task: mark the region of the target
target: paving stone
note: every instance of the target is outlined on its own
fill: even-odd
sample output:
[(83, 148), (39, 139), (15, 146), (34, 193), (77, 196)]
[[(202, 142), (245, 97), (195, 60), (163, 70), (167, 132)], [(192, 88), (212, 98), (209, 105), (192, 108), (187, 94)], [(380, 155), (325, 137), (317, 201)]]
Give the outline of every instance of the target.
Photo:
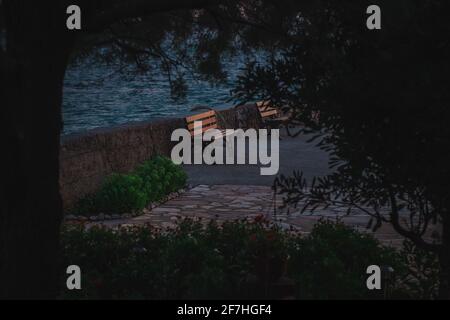
[[(253, 219), (258, 216), (263, 215), (274, 221), (284, 229), (289, 230), (294, 229), (304, 234), (308, 234), (321, 217), (335, 221), (339, 216), (345, 224), (355, 227), (358, 231), (372, 233), (366, 228), (369, 217), (362, 212), (355, 211), (351, 216), (346, 216), (346, 210), (338, 207), (331, 207), (326, 210), (319, 209), (315, 212), (300, 213), (301, 203), (298, 208), (279, 208), (282, 204), (282, 197), (276, 197), (275, 202), (271, 187), (263, 186), (217, 185), (198, 185), (183, 192), (171, 195), (167, 201), (163, 203), (150, 205), (151, 210), (144, 209), (142, 216), (134, 217), (127, 215), (120, 217), (114, 215), (110, 217), (117, 220), (91, 221), (88, 225), (102, 224), (112, 228), (121, 225), (149, 224), (155, 227), (163, 229), (175, 227), (177, 222), (181, 218), (186, 217), (202, 219), (202, 223), (206, 225), (211, 219), (220, 224), (227, 220), (244, 219)], [(375, 234), (382, 242), (397, 246), (404, 240), (393, 231), (391, 225), (384, 225)], [(274, 205), (277, 211), (274, 216)]]

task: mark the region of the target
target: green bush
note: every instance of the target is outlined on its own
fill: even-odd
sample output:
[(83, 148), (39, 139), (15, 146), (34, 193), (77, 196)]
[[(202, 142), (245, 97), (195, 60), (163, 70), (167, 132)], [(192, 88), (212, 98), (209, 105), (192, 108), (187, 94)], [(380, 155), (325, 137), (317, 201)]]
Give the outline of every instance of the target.
[[(314, 228), (309, 236), (295, 243), (295, 247), (291, 247), (292, 259), (291, 268), (300, 272), (295, 273), (296, 280), (303, 285), (298, 288), (297, 296), (304, 299), (355, 299), (382, 298), (383, 291), (377, 290), (369, 291), (366, 286), (367, 275), (366, 270), (368, 266), (375, 265), (393, 268), (397, 274), (402, 274), (406, 271), (403, 258), (396, 250), (381, 245), (379, 241), (369, 234), (361, 233), (342, 224), (325, 220), (319, 222)], [(315, 270), (309, 273), (308, 270)]]
[(136, 175), (114, 174), (107, 178), (102, 187), (96, 195), (94, 204), (97, 212), (102, 212), (108, 214), (117, 214), (135, 212), (143, 209), (149, 203), (149, 197), (143, 188), (144, 180), (140, 177)]
[(437, 254), (417, 247), (409, 240), (405, 240), (402, 251), (403, 256), (407, 259), (408, 270), (407, 275), (403, 281), (409, 289), (408, 291), (409, 297), (412, 297), (420, 299), (438, 299), (439, 289), (440, 266)]
[[(62, 232), (62, 266), (73, 264), (79, 265), (83, 271), (83, 291), (69, 291), (65, 289), (66, 274), (62, 269), (61, 298), (98, 298), (187, 299), (241, 299), (280, 298), (290, 295), (300, 299), (360, 299), (383, 298), (383, 292), (369, 291), (366, 287), (366, 268), (373, 264), (391, 266), (399, 279), (403, 279), (407, 261), (400, 252), (383, 246), (371, 236), (359, 233), (340, 223), (319, 222), (310, 235), (304, 236), (291, 232), (283, 231), (259, 217), (256, 221), (240, 221), (226, 222), (220, 226), (213, 222), (204, 226), (200, 221), (180, 220), (177, 228), (161, 232), (148, 226), (143, 226), (113, 230), (102, 227), (86, 229), (82, 226), (68, 226)], [(408, 287), (392, 283), (389, 297), (413, 297), (404, 292)], [(282, 292), (273, 289), (280, 279), (290, 279), (291, 286)]]
[(144, 188), (149, 197), (150, 201), (157, 201), (162, 199), (163, 197), (184, 187), (186, 183), (187, 177), (186, 173), (178, 166), (173, 163), (170, 159), (158, 156), (152, 160), (146, 162), (138, 167), (134, 172), (144, 180)]
[(187, 176), (180, 166), (173, 164), (171, 160), (167, 158), (158, 156), (151, 160), (145, 162), (130, 174), (113, 174), (106, 179), (98, 192), (87, 196), (81, 199), (69, 212), (73, 214), (90, 215), (95, 215), (100, 213), (111, 214), (121, 214), (134, 212), (142, 210), (149, 202), (159, 201), (169, 194), (182, 188), (186, 185)]

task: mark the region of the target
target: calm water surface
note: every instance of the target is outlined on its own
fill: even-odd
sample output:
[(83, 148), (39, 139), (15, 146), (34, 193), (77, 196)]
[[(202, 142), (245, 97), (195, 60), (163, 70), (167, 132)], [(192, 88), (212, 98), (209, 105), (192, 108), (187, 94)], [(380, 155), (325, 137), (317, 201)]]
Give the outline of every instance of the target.
[(170, 94), (169, 82), (162, 76), (154, 75), (151, 79), (144, 75), (123, 76), (117, 73), (115, 68), (87, 63), (71, 67), (67, 70), (64, 85), (63, 112), (64, 127), (63, 134), (79, 133), (90, 129), (115, 125), (133, 121), (151, 120), (160, 117), (170, 117), (183, 116), (189, 114), (192, 107), (196, 105), (207, 105), (214, 108), (221, 108), (232, 105), (232, 102), (228, 102), (231, 96), (230, 91), (233, 87), (233, 81), (243, 65), (242, 62), (230, 62), (225, 64), (230, 80), (225, 84), (214, 86), (207, 82), (197, 80), (191, 77), (186, 78), (189, 88), (186, 98), (180, 100), (173, 99)]

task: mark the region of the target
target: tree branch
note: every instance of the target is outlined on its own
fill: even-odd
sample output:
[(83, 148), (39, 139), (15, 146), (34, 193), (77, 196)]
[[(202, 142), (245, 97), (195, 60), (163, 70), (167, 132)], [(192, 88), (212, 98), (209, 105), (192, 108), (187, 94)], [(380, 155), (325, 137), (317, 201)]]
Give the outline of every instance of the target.
[(434, 252), (439, 253), (442, 246), (437, 244), (432, 244), (425, 241), (421, 236), (416, 233), (407, 230), (401, 226), (397, 203), (394, 192), (389, 185), (388, 190), (391, 206), (391, 223), (395, 231), (404, 237), (410, 239), (413, 243), (422, 248), (426, 250)]

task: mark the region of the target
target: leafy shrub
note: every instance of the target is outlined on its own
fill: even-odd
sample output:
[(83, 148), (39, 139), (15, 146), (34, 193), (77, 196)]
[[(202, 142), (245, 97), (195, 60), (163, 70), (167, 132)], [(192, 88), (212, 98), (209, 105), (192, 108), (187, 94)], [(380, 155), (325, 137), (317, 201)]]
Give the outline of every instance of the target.
[(245, 220), (226, 222), (221, 225), (211, 222), (205, 226), (202, 222), (186, 219), (179, 222), (176, 228), (162, 232), (149, 226), (143, 226), (113, 230), (102, 227), (85, 228), (81, 225), (65, 227), (62, 234), (62, 266), (77, 264), (82, 268), (84, 288), (80, 291), (66, 291), (65, 286), (66, 273), (62, 272), (62, 298), (122, 298), (175, 299), (280, 298), (286, 296), (286, 292), (277, 292), (271, 288), (284, 278), (292, 281), (288, 292), (296, 298), (317, 299), (350, 298), (354, 299), (383, 298), (382, 293), (370, 291), (366, 288), (366, 267), (372, 264), (392, 266), (399, 278), (403, 278), (406, 261), (399, 251), (383, 246), (371, 236), (359, 233), (340, 223), (321, 222), (317, 224), (311, 234), (306, 236), (282, 230), (261, 218), (254, 221)]
[(186, 183), (187, 177), (186, 173), (178, 166), (173, 163), (170, 159), (158, 156), (152, 160), (146, 162), (138, 167), (134, 172), (144, 180), (144, 188), (151, 201), (157, 201), (161, 199), (166, 195), (176, 191), (184, 187)]
[(405, 240), (403, 246), (402, 253), (407, 260), (408, 272), (402, 282), (408, 287), (408, 297), (412, 297), (422, 299), (437, 299), (439, 291), (439, 284), (440, 266), (437, 254), (432, 252), (426, 251), (416, 246), (409, 240)]
[[(382, 246), (379, 241), (369, 234), (361, 233), (341, 223), (335, 223), (328, 220), (323, 220), (316, 225), (309, 236), (296, 243), (291, 255), (292, 259), (291, 268), (301, 271), (294, 275), (298, 282), (302, 284), (299, 288), (298, 297), (308, 299), (353, 299), (382, 298), (383, 291), (379, 290), (369, 291), (366, 286), (367, 275), (366, 270), (368, 266), (373, 265), (393, 268), (397, 274), (403, 274), (405, 270), (403, 259), (395, 249)], [(314, 270), (313, 273), (307, 270)]]
[(120, 214), (134, 212), (142, 210), (149, 202), (153, 202), (161, 200), (167, 195), (184, 187), (186, 183), (187, 177), (186, 173), (180, 167), (176, 165), (168, 158), (158, 156), (151, 160), (145, 162), (130, 174), (113, 174), (107, 178), (97, 193), (89, 195), (81, 199), (70, 212), (74, 214), (89, 215), (93, 215), (101, 213), (110, 214)]
[(135, 175), (114, 174), (108, 177), (99, 191), (95, 196), (95, 205), (96, 211), (111, 214), (117, 214), (131, 212), (141, 210), (148, 204), (149, 198), (143, 187), (144, 181), (140, 176)]

